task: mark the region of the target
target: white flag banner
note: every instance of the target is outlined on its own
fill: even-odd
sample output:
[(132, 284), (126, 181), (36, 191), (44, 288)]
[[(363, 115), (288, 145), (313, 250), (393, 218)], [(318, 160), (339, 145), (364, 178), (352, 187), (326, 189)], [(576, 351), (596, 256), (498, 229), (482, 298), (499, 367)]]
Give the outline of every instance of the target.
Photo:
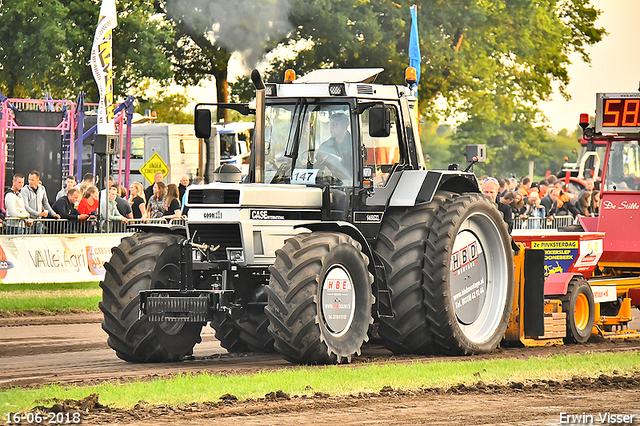
[(98, 87), (100, 97), (99, 102), (97, 126), (97, 133), (102, 134), (115, 135), (113, 96), (112, 37), (112, 31), (117, 25), (116, 5), (115, 0), (103, 0), (91, 52), (91, 66), (93, 75)]

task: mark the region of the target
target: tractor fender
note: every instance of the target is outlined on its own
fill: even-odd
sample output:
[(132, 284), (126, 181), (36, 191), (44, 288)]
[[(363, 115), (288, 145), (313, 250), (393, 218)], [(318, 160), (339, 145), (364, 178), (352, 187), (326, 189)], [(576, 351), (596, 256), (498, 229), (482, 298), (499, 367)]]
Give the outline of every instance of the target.
[(358, 228), (349, 222), (339, 221), (334, 222), (332, 221), (324, 221), (320, 222), (316, 222), (296, 225), (294, 228), (306, 228), (313, 232), (316, 231), (340, 232), (348, 235), (360, 243), (362, 247), (362, 252), (369, 257), (371, 261), (369, 267), (372, 273), (374, 271), (373, 267), (374, 259), (373, 250), (364, 236)]
[(552, 295), (566, 295), (569, 283), (573, 277), (583, 277), (583, 274), (568, 272), (560, 273), (550, 274), (545, 281), (544, 294), (545, 296)]
[(402, 173), (397, 184), (394, 189), (389, 202), (389, 207), (403, 207), (420, 205), (430, 203), (438, 190), (448, 191), (456, 193), (473, 192), (477, 193), (480, 192), (477, 180), (473, 173), (454, 170), (441, 171), (421, 170), (405, 170)]
[(187, 228), (182, 225), (174, 225), (152, 224), (137, 224), (132, 226), (127, 227), (127, 229), (135, 232), (146, 233), (152, 232), (156, 233), (167, 234), (176, 234), (181, 236), (187, 239)]

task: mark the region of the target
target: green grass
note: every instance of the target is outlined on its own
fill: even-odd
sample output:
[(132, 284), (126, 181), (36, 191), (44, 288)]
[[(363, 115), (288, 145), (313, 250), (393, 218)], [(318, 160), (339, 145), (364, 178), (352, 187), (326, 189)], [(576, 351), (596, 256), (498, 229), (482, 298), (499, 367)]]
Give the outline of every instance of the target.
[(135, 381), (123, 384), (109, 383), (88, 387), (50, 385), (35, 389), (21, 389), (17, 388), (0, 391), (0, 409), (3, 413), (28, 410), (38, 405), (50, 404), (50, 399), (81, 399), (93, 393), (99, 393), (101, 403), (114, 407), (129, 408), (141, 401), (151, 404), (179, 404), (208, 401), (218, 401), (219, 397), (227, 393), (237, 396), (240, 400), (261, 397), (272, 391), (281, 390), (292, 395), (311, 394), (321, 392), (336, 396), (378, 391), (385, 386), (391, 386), (396, 389), (445, 388), (462, 383), (470, 385), (482, 380), (485, 384), (501, 384), (545, 379), (562, 380), (574, 377), (596, 377), (602, 374), (638, 374), (640, 366), (640, 353), (607, 353), (558, 355), (545, 358), (474, 360), (419, 362), (408, 364), (372, 364), (361, 366), (293, 367), (288, 369), (245, 375), (184, 374), (168, 379), (158, 379), (150, 381)]
[(101, 290), (96, 282), (86, 282), (84, 283), (49, 284), (0, 284), (0, 316), (11, 316), (26, 313), (45, 314), (52, 314), (70, 312), (89, 312), (98, 310), (98, 303), (101, 299)]

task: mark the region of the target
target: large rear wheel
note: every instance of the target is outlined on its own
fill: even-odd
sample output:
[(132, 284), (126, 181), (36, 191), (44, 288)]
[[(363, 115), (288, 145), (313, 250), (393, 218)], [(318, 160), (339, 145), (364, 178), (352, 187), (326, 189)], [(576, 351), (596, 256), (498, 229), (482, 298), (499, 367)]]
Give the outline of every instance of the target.
[(180, 277), (179, 258), (181, 237), (176, 235), (149, 233), (139, 233), (123, 238), (120, 246), (112, 248), (112, 256), (109, 262), (105, 263), (105, 279), (99, 284), (103, 291), (103, 297), (98, 306), (104, 315), (102, 327), (108, 335), (108, 344), (122, 360), (136, 362), (163, 362), (178, 361), (191, 354), (196, 343), (201, 341), (200, 335), (203, 323), (177, 322), (150, 322), (147, 315), (140, 316), (140, 302), (139, 291), (144, 290), (177, 288)]
[(373, 321), (371, 310), (374, 299), (371, 288), (373, 278), (368, 269), (369, 259), (362, 253), (360, 244), (345, 234), (328, 232), (301, 233), (287, 240), (283, 248), (276, 251), (276, 260), (270, 269), (271, 275), (270, 283), (267, 288), (268, 304), (265, 310), (270, 322), (268, 330), (274, 338), (276, 350), (291, 362), (307, 364), (323, 364), (349, 362), (352, 356), (360, 354), (361, 346), (368, 338), (367, 334), (369, 326)]
[(593, 293), (589, 284), (583, 277), (574, 276), (569, 283), (566, 294), (560, 297), (562, 304), (562, 309), (566, 314), (566, 336), (564, 339), (565, 343), (586, 343), (592, 332), (595, 316), (595, 306)]
[[(425, 354), (434, 352), (433, 337), (426, 316), (426, 307), (423, 303), (424, 295), (422, 286), (425, 250), (425, 245), (436, 208), (435, 202), (428, 205), (393, 209), (386, 212), (378, 236), (375, 251), (385, 268), (386, 278), (393, 310), (393, 317), (379, 317), (379, 333), (385, 346), (396, 354), (416, 353)], [(379, 303), (384, 304), (386, 300), (382, 298)]]
[(437, 206), (425, 250), (425, 277), (423, 282), (424, 298), (427, 315), (437, 348), (444, 354), (472, 354), (488, 352), (496, 348), (500, 342), (507, 327), (513, 298), (514, 277), (513, 256), (507, 227), (500, 212), (488, 198), (476, 193), (458, 194), (439, 191), (433, 201)]

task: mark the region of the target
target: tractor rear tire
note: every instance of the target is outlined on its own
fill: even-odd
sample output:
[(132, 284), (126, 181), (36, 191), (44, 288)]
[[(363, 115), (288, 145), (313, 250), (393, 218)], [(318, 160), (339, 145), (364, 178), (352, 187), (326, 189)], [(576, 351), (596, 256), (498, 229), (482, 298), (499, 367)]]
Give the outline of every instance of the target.
[[(379, 317), (379, 333), (385, 346), (395, 354), (429, 354), (434, 352), (433, 339), (426, 316), (426, 307), (423, 303), (424, 295), (422, 286), (425, 250), (425, 244), (437, 205), (432, 203), (426, 205), (389, 210), (385, 214), (377, 240), (375, 251), (385, 268), (386, 278), (393, 310), (393, 317)], [(386, 300), (382, 297), (379, 304), (385, 304)]]
[(222, 347), (231, 353), (252, 352), (273, 352), (273, 339), (268, 332), (267, 328), (269, 323), (262, 304), (260, 304), (258, 299), (264, 298), (263, 304), (266, 299), (266, 295), (263, 290), (263, 285), (254, 295), (254, 300), (245, 308), (239, 319), (234, 320), (229, 313), (219, 312), (214, 315), (211, 325), (215, 331), (215, 336), (220, 342)]
[(143, 290), (176, 288), (180, 277), (180, 267), (176, 260), (180, 258), (180, 244), (182, 237), (170, 234), (148, 233), (139, 233), (123, 238), (120, 245), (112, 249), (112, 256), (109, 262), (105, 263), (105, 279), (99, 284), (103, 291), (103, 297), (98, 306), (104, 315), (102, 328), (108, 335), (108, 345), (115, 350), (118, 357), (129, 362), (170, 362), (182, 360), (185, 356), (191, 354), (195, 345), (201, 341), (200, 333), (204, 323), (176, 322), (150, 322), (147, 315), (140, 316), (140, 299), (139, 292)]
[(564, 339), (564, 343), (583, 343), (587, 342), (592, 332), (595, 316), (595, 306), (593, 293), (591, 288), (587, 281), (582, 277), (574, 276), (568, 284), (567, 293), (559, 298), (562, 303), (562, 309), (566, 316), (566, 335)]
[(437, 207), (425, 249), (425, 273), (423, 284), (425, 306), (435, 345), (441, 353), (451, 355), (464, 355), (490, 352), (498, 346), (506, 330), (512, 305), (514, 286), (514, 265), (509, 233), (504, 219), (495, 204), (481, 194), (473, 193), (458, 194), (439, 190), (433, 201)]
[(210, 324), (215, 332), (215, 338), (220, 342), (221, 346), (230, 353), (235, 353), (250, 352), (245, 342), (240, 339), (240, 331), (230, 314), (223, 312), (217, 312), (214, 316)]
[(361, 244), (345, 234), (330, 232), (314, 232), (299, 234), (287, 240), (283, 248), (276, 251), (276, 260), (270, 268), (271, 278), (267, 288), (268, 304), (265, 310), (270, 322), (268, 329), (274, 339), (275, 349), (291, 362), (305, 364), (325, 364), (350, 362), (352, 355), (359, 355), (363, 343), (368, 340), (368, 326), (374, 322), (371, 312), (374, 299), (372, 292), (373, 277), (368, 269), (369, 258), (361, 252)]

